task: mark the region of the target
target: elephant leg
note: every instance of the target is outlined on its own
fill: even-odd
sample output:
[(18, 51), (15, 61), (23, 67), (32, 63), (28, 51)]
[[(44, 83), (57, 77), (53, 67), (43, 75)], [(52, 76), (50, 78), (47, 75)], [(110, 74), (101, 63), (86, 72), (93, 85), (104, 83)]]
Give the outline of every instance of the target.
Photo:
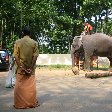
[(80, 61), (78, 56), (77, 55), (74, 59), (75, 67), (78, 67), (79, 71), (80, 69), (79, 65), (80, 67), (79, 62)]
[(77, 66), (78, 65), (79, 59), (80, 58), (76, 57), (74, 58), (75, 66)]
[[(91, 70), (93, 70), (93, 66), (95, 61), (97, 61), (97, 57), (95, 56), (91, 56), (90, 61), (90, 66)], [(97, 64), (97, 68), (98, 70), (98, 66)]]
[(91, 62), (90, 57), (89, 55), (85, 54), (85, 60), (84, 69), (88, 71), (90, 71), (91, 70), (90, 65)]
[(79, 56), (75, 55), (77, 54), (72, 54), (72, 67), (75, 67), (73, 66), (80, 68), (78, 67), (79, 63)]
[(94, 59), (93, 55), (90, 59), (90, 69), (93, 70), (93, 63)]
[[(98, 71), (98, 56), (93, 56), (93, 59), (96, 65)], [(94, 64), (93, 63), (93, 65), (94, 65)]]
[(109, 71), (111, 71), (112, 73), (112, 58), (109, 57), (108, 60), (109, 58), (110, 64)]
[(75, 62), (74, 57), (75, 57), (73, 53), (72, 52), (71, 58), (72, 56), (72, 67), (76, 66), (75, 65)]

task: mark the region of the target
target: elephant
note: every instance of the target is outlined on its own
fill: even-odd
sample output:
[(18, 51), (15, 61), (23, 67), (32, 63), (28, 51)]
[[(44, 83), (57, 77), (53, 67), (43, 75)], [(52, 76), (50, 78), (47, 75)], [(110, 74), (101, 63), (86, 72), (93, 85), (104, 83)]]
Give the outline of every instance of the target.
[(78, 51), (82, 48), (84, 50), (84, 54), (85, 60), (84, 59), (85, 64), (84, 69), (87, 70), (91, 70), (91, 66), (90, 68), (91, 62), (91, 58), (94, 56), (107, 57), (109, 59), (110, 63), (110, 71), (112, 68), (112, 37), (109, 36), (105, 34), (101, 33), (94, 33), (96, 34), (88, 35), (83, 35), (74, 37), (72, 45), (72, 50), (71, 48), (72, 55)]

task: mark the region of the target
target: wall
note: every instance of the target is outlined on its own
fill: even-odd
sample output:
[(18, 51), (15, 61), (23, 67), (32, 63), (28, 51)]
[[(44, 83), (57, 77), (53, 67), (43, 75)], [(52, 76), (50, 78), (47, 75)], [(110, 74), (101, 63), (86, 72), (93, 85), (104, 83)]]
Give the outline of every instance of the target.
[[(39, 56), (36, 63), (38, 65), (55, 65), (59, 64), (64, 65), (72, 65), (72, 61), (71, 56), (70, 54), (39, 54)], [(104, 65), (105, 64), (109, 65), (109, 60), (105, 57), (98, 57), (99, 66), (100, 65)]]

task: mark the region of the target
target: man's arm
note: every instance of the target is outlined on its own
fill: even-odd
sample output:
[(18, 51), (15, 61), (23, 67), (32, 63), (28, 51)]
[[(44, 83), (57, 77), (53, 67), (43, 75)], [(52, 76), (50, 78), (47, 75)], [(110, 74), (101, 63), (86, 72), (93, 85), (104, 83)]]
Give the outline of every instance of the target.
[(17, 43), (15, 43), (14, 46), (14, 50), (13, 55), (14, 55), (17, 66), (20, 66), (19, 53), (19, 49), (17, 45)]
[(14, 46), (14, 51), (13, 55), (14, 55), (17, 66), (21, 68), (22, 67), (20, 61), (19, 56), (20, 54), (19, 49), (17, 45), (17, 43), (15, 43)]
[(27, 69), (27, 73), (31, 73), (36, 63), (37, 58), (39, 54), (38, 46), (38, 42), (37, 44), (36, 42), (33, 54), (33, 57), (31, 65), (29, 69)]
[(36, 42), (33, 54), (33, 57), (32, 62), (30, 67), (32, 70), (35, 65), (37, 58), (39, 54), (38, 46), (38, 42), (37, 44)]
[(34, 65), (35, 67), (36, 61), (38, 56), (34, 56), (32, 60), (32, 62), (30, 68), (31, 69), (33, 69)]
[(13, 54), (15, 58), (15, 63), (16, 61), (17, 67), (18, 67), (22, 69), (23, 69), (25, 68), (21, 65), (19, 57), (20, 53), (19, 55), (19, 49), (17, 45), (17, 43), (15, 43), (14, 46), (14, 53)]

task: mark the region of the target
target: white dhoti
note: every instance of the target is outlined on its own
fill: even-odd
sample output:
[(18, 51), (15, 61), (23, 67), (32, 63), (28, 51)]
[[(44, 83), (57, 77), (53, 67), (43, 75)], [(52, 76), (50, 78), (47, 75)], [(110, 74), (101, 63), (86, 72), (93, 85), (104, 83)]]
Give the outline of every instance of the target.
[(5, 87), (8, 88), (13, 87), (14, 86), (16, 81), (15, 72), (15, 66), (13, 66), (11, 70), (9, 69), (6, 79)]

